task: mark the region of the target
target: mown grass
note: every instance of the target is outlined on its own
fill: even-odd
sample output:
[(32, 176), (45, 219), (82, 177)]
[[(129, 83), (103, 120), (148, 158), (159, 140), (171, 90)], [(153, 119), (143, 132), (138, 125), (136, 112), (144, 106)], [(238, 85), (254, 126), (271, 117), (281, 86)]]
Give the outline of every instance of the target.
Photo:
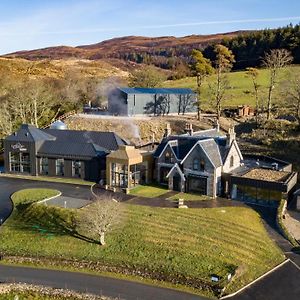
[[(240, 105), (249, 105), (255, 108), (255, 99), (252, 93), (253, 89), (251, 78), (246, 77), (244, 70), (239, 72), (232, 72), (227, 74), (228, 80), (228, 89), (226, 92), (226, 98), (223, 106), (228, 106), (228, 107)], [(178, 80), (164, 82), (165, 87), (189, 88), (196, 89), (196, 77), (189, 77)], [(208, 109), (212, 107), (212, 103), (211, 101), (212, 97), (210, 92), (209, 85), (213, 83), (215, 79), (215, 75), (211, 75), (203, 85), (203, 95), (202, 99), (203, 109)], [(258, 82), (260, 86), (260, 92), (262, 98), (266, 98), (267, 92), (267, 87), (269, 80), (269, 74), (268, 70), (264, 69), (259, 70)], [(300, 72), (300, 66), (291, 66), (280, 71), (280, 79), (284, 80), (288, 80), (290, 72)]]
[[(222, 277), (235, 270), (238, 275), (229, 286), (229, 291), (235, 290), (257, 277), (283, 260), (283, 255), (268, 236), (257, 213), (248, 208), (234, 207), (219, 209), (191, 209), (185, 210), (154, 208), (131, 205), (125, 205), (123, 226), (117, 228), (107, 236), (107, 246), (103, 247), (93, 242), (88, 241), (75, 233), (74, 211), (34, 204), (21, 213), (17, 209), (1, 229), (0, 242), (0, 250), (4, 255), (37, 257), (50, 259), (58, 263), (62, 259), (95, 262), (122, 270), (140, 271), (141, 276), (153, 278), (194, 287), (205, 286), (204, 290), (199, 292), (212, 293), (206, 289), (211, 286), (210, 275), (216, 274)], [(226, 285), (225, 280), (220, 285)]]
[(170, 200), (175, 200), (182, 199), (186, 201), (194, 201), (192, 200), (199, 201), (203, 201), (212, 200), (212, 198), (208, 196), (204, 195), (197, 194), (191, 193), (182, 193), (182, 192), (167, 198)]
[(145, 197), (152, 198), (158, 197), (168, 192), (168, 191), (167, 187), (156, 186), (148, 185), (140, 185), (130, 190), (130, 194), (132, 195)]
[(44, 189), (40, 188), (42, 189), (27, 189), (21, 190), (13, 194), (11, 198), (15, 206), (19, 204), (29, 204), (43, 200), (47, 198), (53, 197), (58, 195), (60, 193), (58, 190), (48, 189)]

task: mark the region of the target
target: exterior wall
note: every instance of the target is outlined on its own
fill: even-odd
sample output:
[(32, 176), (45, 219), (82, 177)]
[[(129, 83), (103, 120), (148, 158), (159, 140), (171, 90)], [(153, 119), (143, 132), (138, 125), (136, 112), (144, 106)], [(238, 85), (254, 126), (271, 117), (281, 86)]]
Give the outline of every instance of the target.
[(10, 170), (10, 153), (29, 153), (30, 159), (30, 175), (37, 175), (36, 149), (36, 146), (34, 142), (20, 142), (10, 141), (4, 140), (4, 162), (5, 172), (8, 173), (17, 173)]
[[(224, 173), (228, 173), (240, 166), (242, 157), (241, 159), (238, 149), (237, 151), (238, 146), (235, 140), (230, 148), (230, 149), (226, 159), (223, 165), (223, 171)], [(231, 164), (231, 159), (233, 156), (233, 162), (234, 162), (233, 166), (229, 165)]]
[[(157, 158), (156, 163), (155, 170), (155, 174), (154, 176), (159, 184), (162, 180), (161, 175), (161, 168), (168, 168), (170, 171), (176, 162), (177, 163), (179, 164), (179, 162), (175, 156), (174, 157), (173, 151), (172, 151), (170, 146), (168, 145), (163, 152), (159, 158)], [(170, 155), (170, 161), (168, 164), (166, 161), (166, 154), (169, 153)]]
[[(162, 111), (157, 104), (160, 101), (167, 98), (169, 100), (163, 100), (169, 104), (169, 114), (176, 114), (183, 109), (179, 110), (179, 105), (184, 101), (182, 100), (185, 95), (170, 94), (166, 95), (154, 94), (125, 94), (121, 92), (120, 95), (120, 102), (117, 102), (116, 97), (112, 97), (112, 96), (108, 98), (108, 109), (110, 113), (115, 114), (115, 113), (122, 114), (126, 114), (130, 116), (148, 114), (154, 115), (158, 115), (162, 114)], [(196, 112), (197, 108), (193, 104), (196, 100), (196, 95), (189, 95), (191, 103), (186, 107), (186, 113), (192, 112)], [(125, 111), (120, 104), (120, 103), (124, 104), (128, 103), (128, 106)]]
[[(195, 175), (196, 176), (202, 176), (207, 177), (207, 195), (212, 197), (216, 197), (217, 192), (216, 191), (216, 185), (221, 179), (220, 175), (221, 171), (219, 170), (218, 169), (218, 174), (219, 178), (216, 178), (216, 172), (215, 168), (208, 158), (199, 146), (196, 146), (194, 149), (186, 159), (183, 164), (184, 175), (185, 173), (188, 182), (189, 180), (189, 176)], [(197, 170), (193, 170), (193, 163), (194, 159), (198, 159), (199, 161), (203, 160), (205, 164), (205, 166), (204, 171)]]

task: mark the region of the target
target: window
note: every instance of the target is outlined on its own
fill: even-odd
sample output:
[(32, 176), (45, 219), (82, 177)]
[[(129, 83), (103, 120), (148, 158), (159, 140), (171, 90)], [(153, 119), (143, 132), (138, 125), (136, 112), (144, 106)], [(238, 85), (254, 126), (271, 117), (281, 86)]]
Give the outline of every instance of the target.
[(30, 157), (29, 153), (25, 152), (10, 152), (9, 156), (10, 158), (10, 171), (15, 172), (19, 172), (30, 173), (31, 170), (30, 165)]
[(43, 157), (41, 158), (40, 159), (40, 174), (44, 175), (48, 175), (48, 159), (47, 157)]
[(202, 159), (200, 163), (200, 171), (203, 172), (205, 171), (205, 161)]
[(230, 158), (230, 167), (233, 167), (234, 165), (234, 158), (233, 154)]
[(170, 152), (166, 152), (165, 157), (165, 163), (171, 163), (171, 156)]
[(193, 170), (199, 170), (199, 159), (194, 159), (193, 162)]
[(81, 172), (82, 162), (80, 161), (72, 161), (72, 175), (73, 177), (77, 177), (80, 178), (81, 176)]
[(64, 176), (64, 159), (56, 159), (56, 175), (60, 176)]

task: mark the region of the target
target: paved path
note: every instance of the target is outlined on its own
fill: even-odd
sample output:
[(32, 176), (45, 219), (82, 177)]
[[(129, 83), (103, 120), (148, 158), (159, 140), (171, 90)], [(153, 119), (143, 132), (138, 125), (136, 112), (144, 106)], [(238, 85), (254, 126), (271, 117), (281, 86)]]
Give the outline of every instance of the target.
[(120, 297), (121, 299), (132, 300), (197, 300), (205, 300), (206, 298), (170, 289), (157, 287), (129, 281), (100, 276), (91, 275), (79, 273), (60, 271), (38, 269), (23, 267), (13, 267), (0, 265), (0, 282), (4, 282), (8, 283), (15, 282), (19, 282), (53, 287), (56, 288), (64, 288), (81, 292), (86, 292), (96, 294), (101, 294), (112, 297)]

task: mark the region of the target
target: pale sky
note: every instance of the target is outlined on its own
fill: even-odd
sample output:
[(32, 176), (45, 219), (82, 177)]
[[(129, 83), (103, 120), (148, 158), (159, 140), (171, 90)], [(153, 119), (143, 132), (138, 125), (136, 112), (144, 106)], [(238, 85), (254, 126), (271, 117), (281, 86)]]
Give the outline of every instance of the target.
[(182, 36), (194, 34), (203, 34), (220, 33), (238, 30), (273, 28), (291, 23), (296, 24), (300, 23), (300, 0), (188, 0), (184, 1), (174, 0), (154, 0), (148, 1), (134, 0), (21, 0), (0, 0), (0, 54), (23, 50), (27, 50), (60, 45), (74, 46), (95, 43), (111, 38), (130, 35), (151, 36)]

